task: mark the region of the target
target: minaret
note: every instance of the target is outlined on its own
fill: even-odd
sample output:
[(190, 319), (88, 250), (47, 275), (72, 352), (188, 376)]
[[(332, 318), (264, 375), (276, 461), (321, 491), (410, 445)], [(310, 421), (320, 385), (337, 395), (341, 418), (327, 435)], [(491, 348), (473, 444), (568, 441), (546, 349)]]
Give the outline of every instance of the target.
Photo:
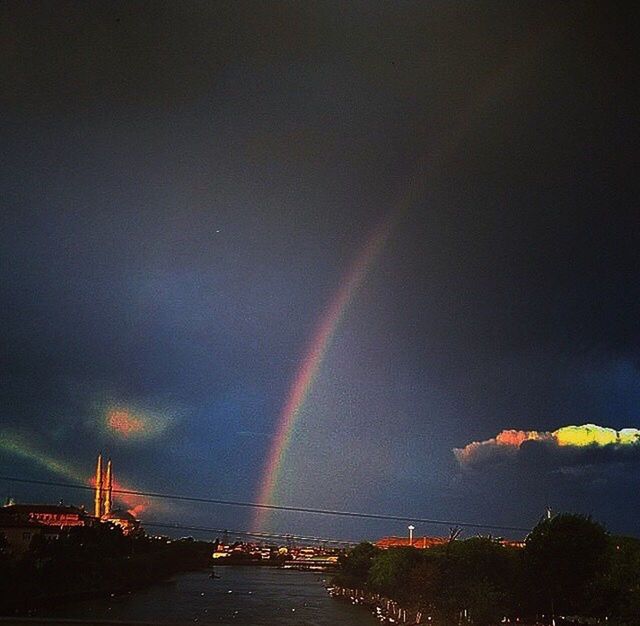
[(98, 518), (102, 517), (103, 493), (102, 459), (102, 454), (98, 454), (97, 462), (95, 484), (94, 512), (94, 516)]
[(104, 500), (103, 515), (108, 515), (111, 513), (112, 505), (112, 462), (110, 457), (107, 462), (106, 472), (106, 476), (105, 480), (106, 484), (104, 492)]

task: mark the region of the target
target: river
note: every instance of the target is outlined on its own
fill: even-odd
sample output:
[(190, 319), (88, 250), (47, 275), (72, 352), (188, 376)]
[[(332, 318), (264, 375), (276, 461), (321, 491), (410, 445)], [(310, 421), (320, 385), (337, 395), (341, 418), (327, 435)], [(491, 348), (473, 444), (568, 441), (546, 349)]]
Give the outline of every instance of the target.
[(210, 579), (207, 572), (192, 572), (179, 575), (167, 581), (130, 594), (76, 603), (50, 610), (39, 616), (91, 620), (136, 621), (164, 624), (192, 624), (288, 626), (334, 626), (338, 624), (348, 626), (373, 626), (378, 621), (363, 608), (329, 598), (323, 583), (321, 574), (262, 567), (227, 567), (216, 568), (220, 579)]

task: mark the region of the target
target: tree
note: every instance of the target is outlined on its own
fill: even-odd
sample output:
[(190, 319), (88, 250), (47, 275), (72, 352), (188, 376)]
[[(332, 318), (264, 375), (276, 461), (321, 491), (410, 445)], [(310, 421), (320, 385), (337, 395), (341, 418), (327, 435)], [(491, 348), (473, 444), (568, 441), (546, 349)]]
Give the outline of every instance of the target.
[(510, 612), (513, 586), (518, 578), (518, 558), (514, 549), (506, 547), (491, 539), (478, 537), (451, 543), (443, 552), (437, 605), (446, 620), (450, 621), (465, 608), (475, 624), (497, 623), (501, 617)]
[(349, 553), (340, 556), (339, 561), (341, 569), (340, 573), (336, 580), (340, 584), (346, 586), (365, 586), (373, 560), (376, 555), (380, 553), (380, 549), (368, 542), (362, 542), (353, 548)]
[(640, 540), (629, 537), (610, 537), (609, 546), (609, 567), (603, 571), (598, 581), (599, 593), (594, 594), (594, 607), (600, 615), (606, 616), (617, 623), (639, 625), (640, 621)]
[(543, 612), (574, 614), (583, 613), (589, 600), (589, 594), (594, 588), (598, 574), (607, 567), (608, 538), (604, 528), (587, 516), (572, 514), (561, 514), (549, 519), (545, 519), (538, 523), (526, 540), (524, 559), (527, 574), (536, 598), (538, 611)]
[(401, 601), (409, 599), (410, 592), (408, 583), (411, 579), (413, 570), (415, 570), (422, 560), (423, 556), (422, 552), (412, 547), (389, 548), (376, 556), (369, 571), (368, 581), (372, 589), (386, 594)]

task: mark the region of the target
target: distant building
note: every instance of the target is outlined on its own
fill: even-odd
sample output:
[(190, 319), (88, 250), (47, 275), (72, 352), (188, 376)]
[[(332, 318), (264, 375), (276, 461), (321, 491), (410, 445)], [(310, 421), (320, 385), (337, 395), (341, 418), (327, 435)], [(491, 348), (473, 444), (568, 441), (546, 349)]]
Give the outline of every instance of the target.
[(42, 525), (32, 522), (19, 520), (9, 516), (0, 516), (0, 533), (6, 540), (7, 547), (10, 554), (21, 554), (27, 551), (35, 534), (41, 534), (43, 529)]
[[(444, 545), (450, 541), (450, 538), (440, 537), (414, 537), (411, 543), (408, 537), (401, 537), (391, 536), (389, 537), (384, 537), (375, 542), (376, 547), (382, 549), (386, 549), (398, 547), (412, 547), (420, 549), (426, 549), (437, 546)], [(515, 548), (524, 548), (525, 544), (523, 541), (498, 538), (493, 540), (506, 547)]]
[(291, 560), (287, 560), (284, 564), (284, 569), (290, 569), (316, 571), (326, 571), (338, 567), (338, 555), (304, 555)]
[(48, 527), (53, 527), (61, 529), (77, 526), (84, 526), (91, 525), (95, 520), (90, 516), (86, 512), (83, 508), (73, 506), (63, 505), (31, 504), (11, 504), (3, 507), (3, 512), (12, 516), (16, 519), (38, 523)]
[(388, 549), (394, 547), (412, 547), (420, 549), (427, 549), (432, 547), (446, 544), (448, 542), (448, 538), (440, 537), (430, 537), (426, 536), (420, 537), (414, 537), (412, 541), (407, 537), (402, 537), (391, 536), (387, 537), (384, 537), (375, 542), (376, 547), (383, 549)]
[(212, 557), (214, 559), (228, 558), (231, 554), (229, 550), (223, 546), (219, 546), (217, 550), (213, 552)]
[(273, 557), (271, 556), (276, 553), (276, 548), (269, 546), (265, 546), (261, 548), (260, 549), (260, 555), (262, 560), (269, 560)]
[(114, 510), (102, 516), (102, 521), (110, 522), (121, 528), (124, 535), (129, 535), (137, 532), (140, 528), (140, 521), (135, 518), (132, 514), (124, 510)]
[(312, 558), (316, 556), (316, 550), (312, 547), (302, 547), (297, 552), (296, 558), (301, 559), (308, 559)]
[(3, 507), (0, 511), (0, 535), (3, 535), (6, 541), (8, 553), (15, 555), (21, 555), (28, 550), (35, 535), (42, 535), (46, 540), (53, 539), (58, 537), (58, 530), (34, 521), (30, 521), (22, 516), (13, 514), (9, 511), (6, 511), (7, 507)]

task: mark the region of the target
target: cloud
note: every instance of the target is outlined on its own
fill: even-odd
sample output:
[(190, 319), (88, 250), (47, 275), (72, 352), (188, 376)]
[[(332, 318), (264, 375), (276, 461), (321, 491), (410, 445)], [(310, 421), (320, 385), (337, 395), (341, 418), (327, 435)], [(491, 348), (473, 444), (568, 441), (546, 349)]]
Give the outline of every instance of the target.
[(600, 462), (614, 457), (628, 457), (629, 453), (636, 454), (640, 449), (640, 430), (635, 428), (626, 428), (617, 430), (592, 424), (564, 426), (552, 432), (538, 431), (504, 430), (494, 437), (483, 441), (474, 441), (461, 448), (454, 448), (453, 452), (461, 467), (467, 468), (488, 464), (494, 464), (518, 457), (536, 457), (545, 456), (551, 460), (555, 460), (557, 465), (565, 464), (570, 465), (577, 464), (588, 459), (593, 462)]
[(142, 402), (136, 401), (132, 402), (118, 398), (116, 394), (103, 392), (97, 395), (97, 399), (93, 401), (93, 411), (94, 417), (87, 422), (97, 428), (102, 436), (114, 441), (133, 443), (139, 442), (160, 437), (183, 415), (183, 410), (174, 404), (160, 399), (146, 399)]

